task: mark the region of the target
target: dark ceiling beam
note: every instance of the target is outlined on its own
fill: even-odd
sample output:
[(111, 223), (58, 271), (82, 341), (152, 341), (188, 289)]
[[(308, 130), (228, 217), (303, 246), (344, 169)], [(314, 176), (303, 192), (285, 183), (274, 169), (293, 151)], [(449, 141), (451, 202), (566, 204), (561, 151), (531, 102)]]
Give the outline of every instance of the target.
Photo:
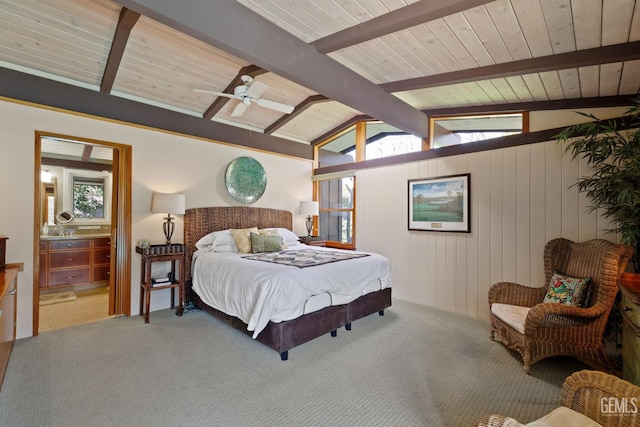
[(82, 161), (85, 162), (89, 162), (91, 158), (91, 154), (93, 150), (93, 146), (89, 144), (85, 144), (83, 148), (83, 152), (81, 158)]
[(625, 107), (631, 106), (633, 101), (637, 97), (634, 95), (621, 95), (619, 96), (598, 97), (567, 99), (501, 104), (475, 106), (457, 107), (423, 110), (424, 113), (430, 117), (435, 116), (446, 116), (466, 114), (485, 113), (496, 113), (522, 111), (533, 111), (556, 110), (586, 108)]
[[(249, 65), (241, 69), (236, 76), (222, 92), (227, 93), (232, 93), (236, 86), (243, 84), (241, 78), (243, 75), (247, 75), (253, 78), (268, 72), (268, 71), (254, 65)], [(213, 118), (224, 106), (230, 99), (225, 97), (219, 96), (203, 114), (203, 118), (209, 120)]]
[(426, 137), (428, 133), (428, 121), (423, 113), (396, 97), (388, 93), (362, 76), (331, 58), (319, 52), (313, 47), (234, 0), (191, 0), (186, 8), (182, 2), (153, 0), (116, 0), (117, 3), (206, 43), (294, 82), (315, 92), (342, 103), (356, 110), (420, 137)]
[(208, 120), (115, 96), (21, 72), (0, 67), (0, 97), (26, 102), (118, 121), (205, 139), (306, 159), (313, 159), (313, 148), (307, 145), (277, 137)]
[(81, 161), (77, 160), (63, 159), (52, 157), (47, 157), (43, 156), (41, 159), (41, 164), (48, 166), (54, 166), (66, 168), (77, 169), (89, 170), (96, 171), (105, 171), (112, 172), (113, 168), (111, 164), (90, 162)]
[(488, 3), (495, 0), (422, 0), (382, 15), (314, 41), (310, 44), (322, 53), (328, 53), (408, 28)]
[[(328, 166), (314, 169), (313, 175), (318, 175), (353, 170), (358, 170), (388, 166), (406, 163), (411, 163), (430, 159), (443, 158), (453, 156), (507, 148), (555, 140), (558, 134), (567, 128), (562, 127), (533, 132), (511, 135), (475, 142), (413, 152), (392, 156), (344, 164)], [(601, 121), (614, 124), (615, 128), (620, 129), (633, 128), (638, 125), (626, 116)]]
[(322, 95), (312, 95), (307, 98), (295, 107), (292, 113), (284, 115), (266, 128), (264, 129), (264, 133), (271, 134), (275, 131), (280, 128), (312, 106), (318, 103), (330, 101), (329, 99)]
[(369, 116), (363, 115), (357, 115), (330, 130), (319, 137), (310, 142), (312, 146), (316, 145), (331, 137), (335, 136), (345, 131), (356, 124), (357, 122), (370, 120), (373, 119)]
[(110, 51), (106, 63), (100, 87), (100, 91), (104, 93), (110, 93), (120, 64), (132, 29), (140, 17), (140, 14), (126, 8), (122, 8), (119, 17), (118, 23), (114, 35)]
[(640, 41), (607, 46), (523, 60), (434, 75), (415, 78), (381, 84), (380, 87), (389, 92), (397, 92), (429, 88), (475, 81), (551, 71), (611, 63), (628, 61), (640, 59)]

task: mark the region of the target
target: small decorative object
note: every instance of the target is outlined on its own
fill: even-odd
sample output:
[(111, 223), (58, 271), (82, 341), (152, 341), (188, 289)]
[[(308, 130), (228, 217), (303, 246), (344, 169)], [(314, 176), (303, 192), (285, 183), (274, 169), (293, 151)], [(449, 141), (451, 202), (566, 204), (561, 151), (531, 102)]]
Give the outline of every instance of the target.
[(62, 211), (56, 215), (56, 222), (59, 224), (67, 224), (71, 222), (75, 217), (73, 213), (69, 211)]
[(317, 216), (319, 213), (319, 203), (316, 201), (301, 201), (299, 209), (300, 209), (300, 214), (307, 215), (306, 222), (306, 228), (308, 233), (308, 237), (311, 236), (311, 232), (313, 227), (313, 216)]
[(151, 211), (155, 213), (167, 213), (167, 217), (164, 218), (163, 229), (166, 239), (166, 244), (171, 245), (171, 239), (175, 226), (173, 220), (175, 219), (170, 214), (179, 214), (181, 215), (185, 213), (185, 194), (153, 193)]
[(137, 247), (144, 248), (142, 249), (147, 248), (150, 246), (150, 242), (147, 240), (139, 240), (137, 243)]
[(408, 180), (408, 230), (414, 230), (461, 232), (470, 233), (469, 208), (469, 198), (470, 174), (455, 175)]
[(263, 194), (266, 188), (267, 182), (267, 176), (265, 171), (261, 164), (256, 160), (250, 157), (239, 157), (231, 162), (227, 167), (225, 175), (225, 183), (228, 193), (237, 201), (241, 203), (248, 204), (256, 202)]

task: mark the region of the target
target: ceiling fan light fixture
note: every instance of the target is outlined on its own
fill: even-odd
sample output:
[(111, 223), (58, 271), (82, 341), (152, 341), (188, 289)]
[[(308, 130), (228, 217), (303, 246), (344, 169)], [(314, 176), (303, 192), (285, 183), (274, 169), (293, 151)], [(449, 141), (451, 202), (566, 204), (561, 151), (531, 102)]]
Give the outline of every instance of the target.
[(235, 87), (232, 94), (228, 93), (195, 89), (195, 91), (203, 93), (208, 93), (233, 99), (236, 99), (240, 101), (231, 112), (231, 117), (238, 117), (242, 115), (247, 108), (254, 102), (262, 107), (280, 112), (285, 114), (289, 114), (294, 110), (293, 106), (270, 100), (261, 98), (262, 93), (269, 89), (269, 86), (246, 75), (241, 76), (243, 84)]

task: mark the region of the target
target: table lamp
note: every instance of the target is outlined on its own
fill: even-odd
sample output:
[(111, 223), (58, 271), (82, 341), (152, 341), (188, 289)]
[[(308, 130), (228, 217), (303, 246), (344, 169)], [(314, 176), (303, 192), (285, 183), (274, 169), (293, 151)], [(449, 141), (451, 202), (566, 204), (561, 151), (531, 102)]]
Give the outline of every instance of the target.
[(175, 226), (173, 219), (172, 214), (185, 214), (185, 194), (153, 193), (151, 211), (154, 213), (165, 213), (168, 215), (164, 218), (163, 229), (166, 239), (166, 244), (171, 245), (171, 239)]
[(300, 214), (307, 215), (306, 222), (306, 226), (308, 233), (308, 237), (311, 236), (311, 232), (313, 227), (313, 216), (319, 215), (319, 203), (316, 201), (300, 201)]

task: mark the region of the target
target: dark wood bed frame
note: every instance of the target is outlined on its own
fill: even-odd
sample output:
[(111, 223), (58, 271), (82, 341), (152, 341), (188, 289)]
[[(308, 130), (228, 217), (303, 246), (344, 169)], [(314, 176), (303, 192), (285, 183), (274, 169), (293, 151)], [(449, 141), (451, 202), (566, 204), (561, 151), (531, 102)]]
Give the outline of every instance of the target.
[[(187, 209), (184, 218), (184, 241), (186, 248), (186, 257), (185, 266), (187, 289), (187, 298), (189, 302), (251, 336), (252, 332), (247, 330), (247, 325), (238, 318), (230, 316), (203, 303), (197, 294), (191, 290), (191, 260), (196, 249), (195, 244), (201, 237), (214, 231), (229, 229), (254, 227), (263, 228), (283, 228), (292, 229), (292, 214), (288, 211), (265, 208), (235, 207), (208, 207)], [(348, 304), (327, 307), (319, 311), (307, 314), (295, 319), (278, 323), (269, 322), (256, 338), (261, 343), (279, 352), (282, 360), (288, 360), (288, 350), (329, 332), (335, 337), (339, 328), (345, 326), (346, 330), (351, 330), (351, 322), (376, 312), (384, 316), (384, 309), (391, 306), (391, 287), (361, 297)]]

